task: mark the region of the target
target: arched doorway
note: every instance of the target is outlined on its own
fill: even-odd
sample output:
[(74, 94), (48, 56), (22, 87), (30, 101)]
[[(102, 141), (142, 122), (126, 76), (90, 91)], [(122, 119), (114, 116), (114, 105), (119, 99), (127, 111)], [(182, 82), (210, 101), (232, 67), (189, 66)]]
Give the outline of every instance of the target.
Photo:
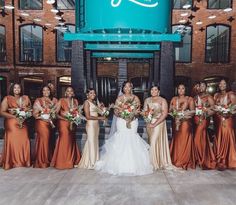
[(107, 105), (112, 102), (115, 102), (118, 92), (117, 94), (117, 79), (113, 77), (109, 77), (103, 76), (97, 78), (97, 87), (98, 99)]
[(7, 78), (3, 76), (0, 76), (0, 103), (7, 94)]

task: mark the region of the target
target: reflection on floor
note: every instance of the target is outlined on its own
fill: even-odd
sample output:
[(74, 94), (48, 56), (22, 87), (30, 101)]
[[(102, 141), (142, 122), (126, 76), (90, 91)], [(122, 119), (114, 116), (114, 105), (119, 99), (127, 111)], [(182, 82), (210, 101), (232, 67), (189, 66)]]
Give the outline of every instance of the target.
[(184, 171), (180, 170), (176, 171), (158, 171), (151, 175), (135, 177), (121, 177), (104, 174), (91, 170), (74, 169), (61, 171), (52, 168), (44, 169), (22, 168), (18, 168), (7, 171), (0, 169), (0, 205), (47, 205), (51, 204), (56, 205), (120, 205), (188, 205), (236, 205), (236, 171), (210, 171), (194, 170)]

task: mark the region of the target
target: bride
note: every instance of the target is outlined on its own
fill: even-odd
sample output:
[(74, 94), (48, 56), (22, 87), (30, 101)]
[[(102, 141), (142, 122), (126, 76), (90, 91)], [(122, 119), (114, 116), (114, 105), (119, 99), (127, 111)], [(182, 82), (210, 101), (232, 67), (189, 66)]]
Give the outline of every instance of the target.
[(140, 101), (137, 96), (132, 94), (132, 84), (127, 81), (123, 83), (122, 90), (123, 94), (117, 98), (115, 105), (115, 115), (117, 116), (116, 127), (116, 131), (107, 141), (103, 147), (100, 156), (100, 160), (95, 164), (95, 169), (100, 171), (105, 172), (116, 175), (125, 175), (129, 176), (144, 175), (149, 174), (153, 172), (153, 168), (150, 161), (149, 154), (149, 145), (141, 138), (137, 132), (138, 126), (138, 119), (134, 118), (135, 119), (130, 120), (126, 118), (119, 112), (118, 107), (121, 104), (125, 102), (133, 102), (136, 106), (137, 110), (141, 109), (140, 108)]

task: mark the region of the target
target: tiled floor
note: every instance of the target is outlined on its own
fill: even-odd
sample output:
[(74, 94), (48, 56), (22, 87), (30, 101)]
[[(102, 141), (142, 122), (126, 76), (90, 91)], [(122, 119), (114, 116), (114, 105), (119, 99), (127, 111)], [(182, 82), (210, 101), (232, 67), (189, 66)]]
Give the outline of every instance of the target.
[(102, 204), (109, 205), (130, 205), (188, 205), (236, 205), (236, 171), (210, 171), (194, 170), (184, 171), (180, 170), (176, 171), (158, 171), (151, 175), (135, 177), (121, 177), (104, 174), (91, 170), (86, 170), (76, 169), (60, 171), (52, 168), (44, 169), (22, 168), (18, 168), (7, 171), (0, 169), (0, 204), (9, 205), (52, 205), (75, 205), (98, 205)]

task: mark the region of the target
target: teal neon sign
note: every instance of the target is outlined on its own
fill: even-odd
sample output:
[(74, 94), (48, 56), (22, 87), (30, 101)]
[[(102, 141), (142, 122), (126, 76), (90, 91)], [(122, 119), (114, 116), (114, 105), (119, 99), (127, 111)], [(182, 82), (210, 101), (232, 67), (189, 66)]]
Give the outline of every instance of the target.
[(76, 20), (77, 32), (85, 33), (89, 33), (93, 32), (98, 33), (104, 32), (113, 33), (118, 31), (116, 30), (121, 30), (121, 33), (129, 32), (131, 33), (135, 32), (146, 33), (156, 33), (163, 34), (170, 33), (171, 17), (171, 0), (87, 0), (83, 4), (84, 0), (81, 0), (76, 3)]
[[(127, 0), (134, 3), (140, 6), (145, 7), (151, 7), (149, 8), (155, 7), (159, 4), (158, 3), (157, 1), (147, 0)], [(117, 7), (121, 4), (122, 0), (111, 0), (111, 4), (113, 7)]]

